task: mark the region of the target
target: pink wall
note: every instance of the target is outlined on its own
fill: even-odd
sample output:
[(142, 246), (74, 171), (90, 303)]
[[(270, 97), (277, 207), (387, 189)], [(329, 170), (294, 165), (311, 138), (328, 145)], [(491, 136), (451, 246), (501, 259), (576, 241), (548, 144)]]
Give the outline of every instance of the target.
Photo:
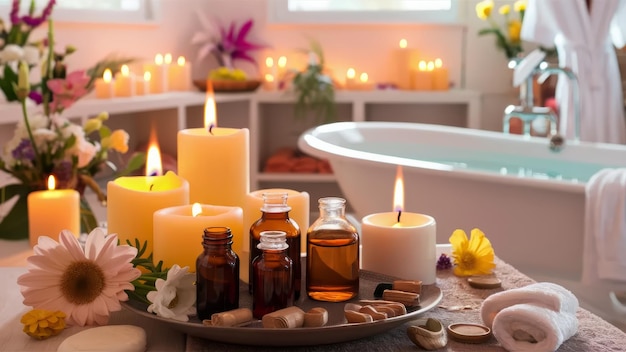
[[(407, 39), (410, 47), (416, 48), (429, 57), (441, 57), (450, 70), (450, 78), (457, 87), (465, 80), (465, 88), (482, 91), (485, 95), (483, 129), (500, 129), (502, 110), (514, 97), (510, 83), (511, 72), (507, 69), (504, 55), (496, 50), (493, 37), (477, 37), (476, 32), (486, 24), (475, 17), (474, 8), (476, 0), (460, 0), (461, 14), (460, 24), (444, 26), (423, 25), (292, 25), (268, 23), (267, 8), (269, 0), (162, 0), (161, 22), (151, 25), (88, 24), (70, 23), (56, 23), (57, 40), (60, 45), (73, 44), (79, 49), (68, 61), (71, 69), (89, 66), (108, 54), (151, 60), (157, 52), (171, 52), (174, 56), (183, 55), (193, 61), (193, 77), (204, 78), (208, 71), (217, 65), (212, 59), (201, 62), (196, 61), (197, 47), (190, 43), (191, 34), (201, 29), (196, 12), (201, 11), (226, 23), (254, 18), (255, 22), (252, 37), (271, 45), (272, 49), (258, 53), (259, 64), (263, 66), (265, 56), (269, 54), (288, 55), (288, 67), (299, 67), (305, 63), (306, 57), (296, 51), (308, 47), (308, 38), (313, 38), (320, 42), (325, 52), (328, 67), (339, 79), (343, 79), (348, 66), (368, 73), (371, 81), (389, 81), (392, 77), (392, 55), (402, 37)], [(241, 67), (254, 75), (256, 69), (244, 63)]]

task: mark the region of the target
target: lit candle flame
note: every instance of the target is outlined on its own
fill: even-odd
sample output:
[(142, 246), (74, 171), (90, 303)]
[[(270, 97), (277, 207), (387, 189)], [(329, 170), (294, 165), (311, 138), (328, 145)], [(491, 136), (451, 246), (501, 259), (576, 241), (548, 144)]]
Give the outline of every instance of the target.
[(266, 65), (266, 67), (270, 68), (274, 66), (274, 61), (272, 57), (267, 57), (265, 61)]
[(144, 81), (150, 81), (151, 79), (151, 73), (149, 72), (144, 72)]
[(279, 68), (285, 68), (286, 66), (287, 60), (286, 56), (280, 56), (277, 63)]
[(427, 69), (427, 63), (425, 61), (421, 60), (420, 62), (419, 60), (418, 67), (419, 71), (426, 71)]
[(159, 53), (155, 55), (155, 64), (160, 65), (164, 64), (163, 63), (163, 59), (164, 61), (163, 55)]
[(112, 78), (112, 71), (108, 68), (104, 70), (103, 77), (104, 82), (109, 83), (111, 82)]
[(403, 49), (407, 48), (408, 44), (407, 40), (403, 38), (399, 42), (399, 47)]
[(368, 74), (366, 73), (361, 73), (360, 78), (361, 83), (367, 83), (368, 79)]
[(179, 56), (177, 59), (177, 64), (180, 66), (184, 66), (186, 62), (185, 57), (183, 56)]
[(122, 75), (122, 76), (126, 77), (129, 76), (130, 71), (128, 66), (126, 65), (122, 65), (120, 71)]
[(202, 213), (202, 207), (200, 203), (194, 203), (192, 206), (192, 216), (195, 217), (196, 217)]
[(397, 167), (395, 183), (394, 190), (394, 196), (393, 200), (394, 210), (398, 212), (398, 222), (400, 222), (400, 217), (404, 207), (404, 188), (402, 168), (399, 164)]
[(208, 80), (207, 85), (206, 98), (204, 110), (204, 127), (209, 131), (207, 132), (212, 133), (212, 129), (217, 126), (216, 106), (212, 84), (210, 80)]
[(348, 69), (346, 73), (346, 77), (349, 79), (354, 79), (356, 75), (356, 72), (354, 68), (348, 68)]
[(168, 65), (171, 64), (172, 60), (172, 54), (170, 53), (166, 53), (164, 56), (164, 63)]
[(274, 78), (272, 74), (265, 74), (265, 80), (270, 83), (273, 82), (274, 82)]
[(434, 61), (435, 68), (441, 68), (443, 65), (442, 59), (438, 58)]
[(49, 175), (47, 182), (48, 186), (48, 190), (54, 190), (56, 186), (56, 181), (54, 176), (53, 175)]
[(433, 71), (435, 67), (435, 65), (433, 61), (429, 61), (427, 65), (427, 70), (429, 71)]
[(152, 128), (150, 136), (150, 141), (148, 151), (147, 153), (146, 168), (145, 172), (147, 176), (161, 176), (163, 173), (161, 157), (158, 141), (156, 137), (156, 133), (154, 128)]

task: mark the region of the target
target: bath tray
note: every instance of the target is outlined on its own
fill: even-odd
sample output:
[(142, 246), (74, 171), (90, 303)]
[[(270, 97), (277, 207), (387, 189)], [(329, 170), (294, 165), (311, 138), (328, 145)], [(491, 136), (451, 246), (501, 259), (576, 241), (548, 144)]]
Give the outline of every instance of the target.
[[(329, 320), (327, 325), (323, 327), (318, 327), (287, 329), (267, 329), (262, 327), (260, 322), (244, 327), (205, 327), (195, 316), (188, 322), (181, 322), (170, 319), (161, 318), (146, 311), (146, 305), (135, 301), (123, 302), (126, 308), (138, 314), (161, 322), (168, 325), (172, 328), (189, 335), (219, 342), (244, 345), (265, 346), (305, 346), (336, 343), (354, 340), (370, 336), (387, 331), (403, 324), (434, 308), (442, 298), (442, 290), (435, 285), (424, 285), (420, 299), (421, 306), (410, 309), (406, 315), (394, 317), (369, 323), (345, 324), (343, 309), (346, 302), (337, 303), (319, 302), (308, 299), (304, 291), (296, 305), (305, 310), (315, 307), (325, 307), (329, 313)], [(347, 302), (356, 302), (360, 299), (373, 299), (373, 293), (377, 284), (381, 282), (389, 282), (394, 279), (378, 274), (365, 271), (361, 271), (360, 280), (360, 297)], [(240, 286), (240, 307), (251, 307), (251, 296), (248, 292), (248, 285), (242, 282)]]

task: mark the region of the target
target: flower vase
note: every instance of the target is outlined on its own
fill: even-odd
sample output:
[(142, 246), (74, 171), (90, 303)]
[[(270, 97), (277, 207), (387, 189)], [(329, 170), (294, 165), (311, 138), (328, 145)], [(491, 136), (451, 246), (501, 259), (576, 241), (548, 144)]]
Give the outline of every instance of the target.
[[(0, 188), (0, 239), (17, 240), (26, 239), (29, 237), (28, 222), (27, 199), (28, 194), (33, 191), (21, 184), (11, 184)], [(10, 202), (14, 202), (13, 206), (9, 208)], [(14, 198), (17, 197), (15, 202)]]

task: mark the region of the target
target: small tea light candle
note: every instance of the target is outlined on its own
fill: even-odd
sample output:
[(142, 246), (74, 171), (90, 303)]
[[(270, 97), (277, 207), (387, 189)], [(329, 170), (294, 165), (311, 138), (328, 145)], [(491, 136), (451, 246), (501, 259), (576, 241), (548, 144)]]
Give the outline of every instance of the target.
[(278, 71), (278, 77), (277, 75), (278, 80), (283, 80), (286, 72), (286, 68), (287, 60), (286, 56), (280, 56), (277, 61)]
[(275, 79), (273, 75), (268, 73), (264, 75), (264, 86), (263, 84), (264, 89), (270, 91), (275, 89)]
[(395, 212), (371, 214), (362, 219), (362, 269), (393, 276), (407, 280), (420, 280), (424, 284), (434, 284), (436, 279), (436, 223), (434, 218), (428, 215), (403, 212), (404, 196), (402, 170), (398, 165), (394, 195)]
[(56, 189), (56, 182), (54, 176), (49, 176), (48, 181), (48, 190), (36, 191), (29, 194), (27, 198), (29, 231), (29, 238), (31, 247), (37, 244), (39, 236), (45, 235), (57, 241), (62, 230), (70, 230), (77, 238), (80, 234), (80, 197), (78, 191), (71, 189)]
[(113, 76), (111, 70), (107, 68), (104, 70), (103, 77), (96, 80), (95, 85), (96, 98), (105, 99), (113, 98), (114, 94)]

